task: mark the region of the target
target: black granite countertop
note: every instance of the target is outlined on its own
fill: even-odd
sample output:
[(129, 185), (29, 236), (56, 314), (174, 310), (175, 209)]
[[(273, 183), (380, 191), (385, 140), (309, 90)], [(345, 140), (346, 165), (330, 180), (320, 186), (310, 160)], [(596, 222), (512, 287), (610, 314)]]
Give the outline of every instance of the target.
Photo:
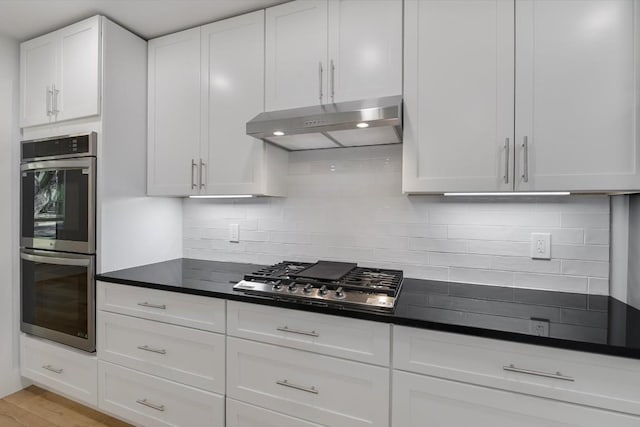
[[(365, 312), (313, 306), (274, 300), (236, 292), (231, 288), (246, 274), (258, 269), (261, 265), (184, 259), (178, 259), (96, 275), (102, 281), (254, 303), (437, 330), (512, 341), (640, 359), (640, 311), (611, 297), (446, 282), (405, 278), (395, 310), (392, 314)], [(549, 336), (539, 336), (540, 327)]]

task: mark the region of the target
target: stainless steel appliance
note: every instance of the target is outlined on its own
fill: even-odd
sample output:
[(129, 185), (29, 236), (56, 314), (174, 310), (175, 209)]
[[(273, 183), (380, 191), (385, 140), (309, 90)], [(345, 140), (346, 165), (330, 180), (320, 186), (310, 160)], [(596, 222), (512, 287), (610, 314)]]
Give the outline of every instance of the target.
[(246, 134), (277, 145), (291, 151), (296, 150), (389, 144), (402, 143), (402, 97), (398, 95), (373, 99), (322, 105), (262, 113), (250, 120), (246, 125)]
[(288, 301), (305, 304), (354, 310), (392, 312), (403, 282), (403, 271), (396, 270), (359, 267), (354, 263), (319, 261), (315, 263), (308, 263), (284, 261), (244, 276), (243, 280), (234, 285), (233, 289), (240, 292), (284, 301)]
[(88, 351), (95, 351), (95, 234), (96, 172), (96, 133), (83, 134), (26, 141), (21, 142), (21, 331)]

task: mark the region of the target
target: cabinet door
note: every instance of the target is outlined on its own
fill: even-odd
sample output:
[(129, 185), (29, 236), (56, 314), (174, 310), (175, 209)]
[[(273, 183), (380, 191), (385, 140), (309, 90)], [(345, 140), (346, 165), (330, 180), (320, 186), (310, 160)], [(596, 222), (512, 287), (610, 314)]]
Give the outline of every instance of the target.
[(47, 35), (21, 44), (20, 49), (20, 126), (25, 127), (49, 123), (52, 119), (51, 111), (52, 107), (52, 92), (55, 79), (57, 43), (54, 35)]
[(306, 0), (287, 3), (266, 9), (266, 68), (265, 72), (266, 90), (266, 110), (270, 111), (315, 105), (328, 102), (327, 85), (327, 0)]
[(67, 120), (96, 115), (100, 113), (100, 23), (100, 16), (96, 16), (65, 28), (57, 32), (59, 39), (60, 59), (58, 63), (54, 102), (54, 113), (57, 121)]
[[(518, 154), (516, 162), (518, 166), (517, 187), (523, 190), (556, 190), (581, 191), (640, 190), (640, 152), (638, 145), (638, 86), (640, 75), (637, 71), (638, 45), (638, 21), (640, 17), (640, 2), (633, 0), (592, 1), (586, 0), (536, 1), (517, 0), (516, 7), (516, 137)], [(527, 138), (528, 151), (523, 148), (523, 139)]]
[(405, 63), (403, 177), (403, 192), (508, 191), (513, 189), (513, 131), (514, 37), (513, 0), (464, 0), (455, 2), (444, 0), (406, 0), (405, 5)]
[(203, 134), (201, 154), (204, 160), (203, 171), (204, 188), (200, 191), (209, 194), (260, 194), (262, 181), (261, 177), (264, 158), (264, 143), (246, 134), (246, 123), (264, 110), (264, 10), (221, 21), (202, 27), (202, 74), (203, 78), (202, 129)]
[(329, 70), (328, 102), (350, 101), (396, 95), (402, 94), (402, 0), (337, 0), (329, 2)]
[(201, 117), (200, 100), (201, 96), (200, 63), (200, 28), (195, 28), (149, 41), (148, 143), (148, 195), (169, 195), (182, 196), (192, 194), (197, 192), (200, 139), (200, 121)]
[(393, 370), (392, 427), (414, 427), (459, 426), (490, 427), (500, 426), (519, 427), (598, 427), (605, 426), (628, 427), (640, 425), (640, 418), (619, 413), (612, 412), (504, 391)]

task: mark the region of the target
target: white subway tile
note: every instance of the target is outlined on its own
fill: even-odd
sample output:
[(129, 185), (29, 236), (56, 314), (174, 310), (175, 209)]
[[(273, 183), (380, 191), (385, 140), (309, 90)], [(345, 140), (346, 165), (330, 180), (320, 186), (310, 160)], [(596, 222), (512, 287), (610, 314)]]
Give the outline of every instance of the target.
[(449, 272), (450, 276), (449, 277), (450, 281), (455, 282), (470, 283), (491, 285), (500, 286), (513, 286), (514, 282), (514, 273), (505, 271), (489, 270), (465, 268), (451, 267)]
[(502, 270), (518, 272), (545, 273), (561, 273), (561, 264), (560, 260), (538, 260), (522, 257), (493, 256), (491, 260), (490, 268), (496, 270)]
[(585, 239), (584, 244), (609, 245), (610, 232), (609, 234), (609, 228), (591, 228), (585, 230)]
[(530, 252), (530, 244), (527, 242), (508, 242), (482, 241), (477, 240), (473, 241), (469, 241), (468, 244), (469, 245), (468, 252), (472, 253), (494, 255), (517, 256), (528, 256)]
[(554, 244), (552, 241), (551, 256), (553, 258), (580, 260), (609, 261), (609, 247), (604, 245), (593, 245), (589, 246), (585, 245), (576, 245)]
[(595, 228), (607, 228), (609, 225), (609, 212), (605, 213), (562, 213), (562, 227), (572, 227)]
[(563, 274), (572, 275), (588, 276), (592, 277), (605, 278), (609, 277), (609, 262), (589, 261), (567, 260), (562, 260), (561, 262)]
[(515, 273), (514, 278), (514, 287), (547, 290), (552, 290), (564, 292), (587, 293), (588, 287), (588, 281), (586, 277), (568, 276), (557, 275), (539, 274)]
[(601, 278), (594, 278), (590, 277), (588, 280), (588, 293), (592, 295), (609, 295), (609, 280)]
[(467, 252), (469, 243), (465, 241), (440, 239), (422, 238), (409, 238), (408, 241), (409, 249), (419, 251), (444, 252)]
[(584, 233), (582, 229), (573, 229), (569, 228), (565, 229), (541, 227), (517, 227), (495, 226), (470, 226), (448, 225), (448, 239), (482, 240), (507, 241), (514, 241), (529, 242), (531, 238), (531, 233), (551, 233), (553, 242), (561, 243), (582, 244), (584, 240)]
[(437, 253), (429, 253), (429, 265), (438, 266), (462, 267), (477, 268), (491, 268), (493, 257), (484, 255), (483, 255), (448, 253)]

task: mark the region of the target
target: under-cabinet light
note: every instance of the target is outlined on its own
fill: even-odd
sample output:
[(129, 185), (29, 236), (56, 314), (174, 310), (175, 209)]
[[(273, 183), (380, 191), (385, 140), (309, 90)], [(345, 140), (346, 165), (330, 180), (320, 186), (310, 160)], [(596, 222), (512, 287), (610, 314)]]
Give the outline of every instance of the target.
[(205, 199), (210, 198), (214, 199), (218, 198), (218, 199), (239, 198), (250, 198), (254, 197), (253, 195), (249, 195), (243, 194), (245, 195), (199, 195), (189, 196), (189, 198), (194, 198)]
[(365, 122), (362, 122), (355, 125), (359, 128), (365, 128), (369, 127), (369, 124)]
[(283, 136), (286, 134), (282, 131), (274, 131), (273, 134), (275, 136)]
[(474, 193), (470, 192), (446, 192), (443, 196), (566, 196), (570, 195), (570, 192), (478, 192)]

